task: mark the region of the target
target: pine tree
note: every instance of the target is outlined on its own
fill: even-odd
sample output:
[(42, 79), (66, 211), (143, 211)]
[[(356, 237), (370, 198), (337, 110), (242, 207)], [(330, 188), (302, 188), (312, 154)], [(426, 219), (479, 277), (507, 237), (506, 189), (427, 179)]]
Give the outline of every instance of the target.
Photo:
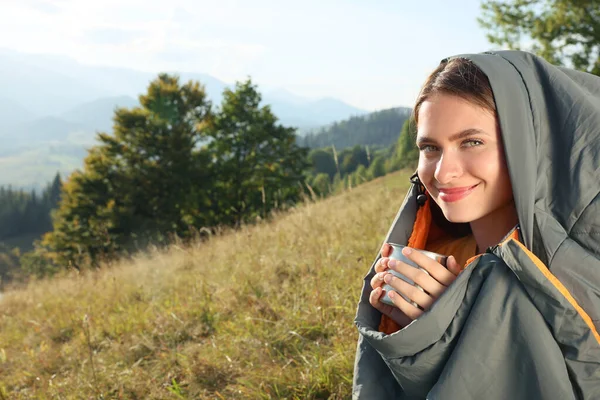
[(204, 90), (198, 83), (191, 82), (181, 85), (177, 76), (161, 74), (149, 86), (146, 94), (140, 96), (140, 106), (132, 109), (120, 108), (115, 111), (113, 134), (103, 133), (98, 134), (99, 145), (91, 149), (84, 162), (84, 170), (73, 173), (64, 185), (60, 206), (54, 217), (54, 231), (45, 236), (43, 242), (57, 264), (76, 264), (95, 263), (151, 242), (161, 242), (170, 234), (186, 235), (191, 225), (197, 224), (203, 202), (199, 197), (203, 192), (199, 187), (208, 184), (209, 169), (208, 158), (199, 145), (204, 136), (205, 119), (211, 109)]
[(416, 125), (413, 118), (406, 120), (402, 128), (396, 147), (396, 158), (399, 168), (405, 168), (416, 169), (419, 156), (419, 151), (415, 143), (416, 135)]
[(216, 173), (219, 179), (215, 189), (221, 214), (221, 222), (230, 225), (236, 225), (253, 220), (257, 217), (265, 218), (271, 210), (295, 203), (299, 199), (303, 189), (299, 183), (303, 181), (303, 172), (308, 166), (306, 159), (307, 150), (296, 145), (295, 129), (280, 125), (268, 106), (260, 106), (261, 96), (249, 78), (244, 82), (237, 83), (234, 90), (226, 89), (223, 94), (223, 101), (211, 124), (210, 135), (212, 139), (208, 146), (209, 151), (214, 158)]

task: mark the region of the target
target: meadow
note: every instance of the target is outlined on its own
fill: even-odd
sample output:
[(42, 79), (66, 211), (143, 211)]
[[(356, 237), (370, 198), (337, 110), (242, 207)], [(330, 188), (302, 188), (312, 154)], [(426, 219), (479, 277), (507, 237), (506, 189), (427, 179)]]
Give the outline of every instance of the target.
[(52, 279), (30, 283), (27, 287), (9, 290), (0, 300), (0, 399), (346, 399), (351, 397), (352, 373), (357, 334), (353, 321), (362, 281), (404, 197), (410, 173), (401, 171), (361, 185), (329, 198), (308, 200), (292, 210), (275, 215), (272, 219), (215, 235), (208, 240), (186, 245), (175, 243), (165, 249), (153, 249), (94, 271), (71, 272)]

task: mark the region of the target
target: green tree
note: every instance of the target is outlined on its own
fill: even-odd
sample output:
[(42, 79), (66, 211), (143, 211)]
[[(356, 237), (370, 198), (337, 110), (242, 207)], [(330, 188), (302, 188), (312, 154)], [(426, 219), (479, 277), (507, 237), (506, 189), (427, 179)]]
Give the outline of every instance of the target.
[(314, 178), (310, 184), (312, 188), (318, 195), (325, 196), (329, 194), (331, 190), (331, 182), (328, 174), (324, 173), (318, 173)]
[(57, 173), (52, 183), (48, 184), (40, 195), (36, 191), (26, 192), (22, 190), (14, 190), (11, 188), (0, 187), (0, 240), (10, 240), (22, 237), (40, 236), (44, 233), (50, 231), (52, 227), (50, 216), (51, 211), (57, 206), (61, 185), (60, 177)]
[(311, 165), (311, 172), (314, 174), (324, 173), (328, 175), (331, 180), (336, 173), (337, 173), (337, 169), (334, 157), (332, 152), (325, 149), (315, 149), (310, 151), (308, 155), (308, 160)]
[(600, 75), (600, 1), (596, 0), (520, 0), (504, 1), (488, 0), (481, 3), (482, 14), (478, 22), (489, 32), (487, 36), (491, 43), (515, 49), (523, 48), (522, 39), (525, 39), (525, 43), (532, 42), (529, 49), (553, 63), (569, 65), (577, 69)]
[(350, 176), (352, 184), (353, 187), (361, 184), (369, 180), (368, 177), (368, 172), (367, 168), (363, 165), (362, 164), (357, 167), (357, 168)]
[(53, 261), (46, 248), (40, 246), (38, 242), (35, 243), (34, 249), (21, 255), (19, 260), (20, 264), (19, 273), (22, 275), (17, 278), (28, 278), (34, 276), (39, 278), (55, 274), (59, 269), (57, 265)]
[(349, 149), (345, 149), (340, 155), (340, 168), (342, 175), (349, 174), (353, 172), (361, 165), (368, 167), (369, 165), (367, 153), (365, 148), (357, 145)]
[(382, 176), (386, 174), (385, 167), (385, 158), (382, 156), (376, 156), (370, 166), (368, 170), (368, 173), (371, 178), (377, 178)]
[(412, 118), (404, 122), (396, 148), (396, 156), (397, 164), (394, 164), (399, 168), (406, 168), (415, 169), (417, 165), (419, 156), (419, 152), (415, 143), (416, 133), (416, 124)]
[(336, 174), (331, 185), (332, 189), (332, 193), (338, 193), (343, 191), (346, 187), (345, 179), (343, 178), (338, 174)]
[(215, 188), (218, 200), (221, 222), (230, 225), (236, 225), (253, 220), (257, 217), (266, 217), (272, 209), (283, 207), (297, 202), (303, 191), (303, 172), (308, 167), (307, 158), (307, 149), (300, 147), (296, 144), (295, 129), (280, 125), (268, 106), (260, 106), (261, 97), (255, 85), (248, 78), (246, 81), (237, 83), (234, 90), (226, 89), (223, 94), (223, 100), (219, 111), (215, 113), (209, 132), (211, 139), (208, 148), (214, 160), (218, 181)]
[(19, 268), (19, 258), (20, 254), (18, 249), (12, 249), (8, 246), (0, 242), (0, 287), (5, 283), (13, 279), (15, 274), (18, 274)]
[(73, 173), (64, 186), (61, 204), (54, 217), (54, 231), (45, 236), (42, 244), (50, 250), (49, 254), (58, 265), (95, 262), (131, 248), (138, 241), (143, 244), (150, 240), (159, 241), (167, 234), (185, 235), (193, 224), (202, 224), (202, 209), (210, 201), (197, 197), (202, 186), (209, 185), (210, 170), (209, 157), (199, 146), (210, 107), (203, 88), (195, 81), (181, 85), (177, 76), (161, 74), (149, 86), (146, 94), (139, 96), (141, 106), (130, 109), (122, 108), (115, 111), (113, 134), (103, 133), (98, 134), (99, 145), (91, 149), (84, 162), (83, 170)]
[(411, 109), (402, 107), (378, 111), (362, 116), (355, 116), (343, 121), (336, 122), (330, 125), (298, 138), (299, 143), (311, 148), (322, 148), (333, 145), (340, 150), (358, 145), (381, 146), (388, 146), (392, 144), (397, 140), (397, 136), (402, 124), (410, 115)]
[(49, 209), (52, 210), (56, 208), (59, 204), (62, 186), (62, 181), (61, 177), (58, 172), (52, 182), (48, 185), (44, 194), (44, 199), (47, 204)]

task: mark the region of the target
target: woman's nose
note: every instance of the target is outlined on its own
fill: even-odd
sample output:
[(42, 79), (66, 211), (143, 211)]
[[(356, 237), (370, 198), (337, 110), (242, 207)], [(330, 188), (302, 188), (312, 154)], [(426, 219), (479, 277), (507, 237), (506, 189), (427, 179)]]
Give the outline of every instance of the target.
[(441, 184), (449, 184), (455, 179), (462, 175), (463, 168), (460, 160), (458, 156), (451, 151), (447, 151), (442, 153), (442, 154), (436, 165), (436, 169), (434, 175), (435, 179)]

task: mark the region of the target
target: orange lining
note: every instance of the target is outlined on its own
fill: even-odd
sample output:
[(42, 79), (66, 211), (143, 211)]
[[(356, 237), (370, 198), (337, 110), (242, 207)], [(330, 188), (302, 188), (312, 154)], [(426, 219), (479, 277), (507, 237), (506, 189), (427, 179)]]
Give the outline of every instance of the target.
[[(595, 327), (590, 317), (577, 302), (573, 297), (568, 290), (549, 270), (544, 264), (519, 241), (515, 240), (516, 242), (529, 257), (533, 261), (536, 266), (542, 273), (559, 291), (569, 302), (576, 310), (590, 329), (600, 345), (600, 336)], [(509, 240), (507, 239), (503, 244)]]
[(518, 229), (514, 229), (509, 236), (504, 239), (500, 245), (502, 245), (506, 243), (510, 240), (513, 239), (519, 243), (521, 243), (520, 240), (518, 232)]
[(426, 245), (429, 233), (432, 218), (431, 214), (430, 205), (430, 197), (427, 195), (427, 199), (424, 205), (420, 207), (417, 212), (412, 232), (407, 245), (412, 248), (419, 249), (424, 249)]

